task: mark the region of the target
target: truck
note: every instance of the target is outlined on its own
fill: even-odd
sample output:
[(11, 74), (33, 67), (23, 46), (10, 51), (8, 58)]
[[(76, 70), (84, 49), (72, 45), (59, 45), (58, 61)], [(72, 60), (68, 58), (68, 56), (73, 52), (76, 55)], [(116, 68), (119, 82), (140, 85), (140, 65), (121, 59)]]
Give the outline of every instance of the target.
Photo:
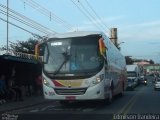
[(140, 69), (138, 65), (129, 65), (125, 66), (127, 67), (127, 88), (130, 89), (131, 87), (132, 91), (139, 83), (140, 75)]

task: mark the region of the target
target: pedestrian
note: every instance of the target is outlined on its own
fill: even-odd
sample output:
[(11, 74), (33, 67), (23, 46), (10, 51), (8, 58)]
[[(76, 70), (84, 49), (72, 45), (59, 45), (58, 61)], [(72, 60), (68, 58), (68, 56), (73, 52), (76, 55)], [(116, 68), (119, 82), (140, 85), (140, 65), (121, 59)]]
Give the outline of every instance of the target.
[(22, 92), (19, 86), (16, 85), (14, 80), (16, 79), (14, 78), (10, 78), (9, 83), (8, 81), (9, 85), (8, 84), (9, 88), (9, 89), (12, 100), (17, 101), (23, 101), (22, 94)]
[(6, 102), (7, 94), (6, 84), (5, 77), (6, 76), (2, 75), (0, 77), (0, 103), (5, 103)]
[(40, 75), (38, 75), (36, 79), (36, 87), (38, 94), (42, 95), (42, 76)]

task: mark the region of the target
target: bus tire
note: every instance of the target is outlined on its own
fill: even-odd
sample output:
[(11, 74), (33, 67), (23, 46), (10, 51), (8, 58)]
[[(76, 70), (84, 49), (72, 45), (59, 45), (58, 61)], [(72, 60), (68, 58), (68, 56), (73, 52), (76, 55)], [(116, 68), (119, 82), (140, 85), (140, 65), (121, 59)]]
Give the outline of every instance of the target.
[(112, 81), (110, 86), (110, 90), (108, 99), (108, 103), (111, 104), (113, 101), (113, 92), (114, 88), (113, 81)]
[(108, 104), (111, 104), (113, 101), (113, 90), (110, 90), (109, 96), (108, 99)]
[(102, 105), (108, 105), (112, 103), (113, 99), (113, 97), (112, 90), (109, 91), (111, 92), (109, 92), (107, 97), (101, 101)]
[(120, 94), (118, 95), (121, 97), (125, 96), (124, 95), (124, 84), (123, 82), (122, 89), (122, 90)]

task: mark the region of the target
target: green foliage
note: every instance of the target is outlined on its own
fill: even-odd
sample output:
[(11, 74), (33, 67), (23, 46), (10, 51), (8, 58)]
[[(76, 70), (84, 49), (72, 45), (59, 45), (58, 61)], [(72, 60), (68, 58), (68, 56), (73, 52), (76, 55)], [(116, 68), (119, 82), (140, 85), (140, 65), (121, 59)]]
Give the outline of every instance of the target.
[(133, 60), (131, 57), (132, 56), (125, 56), (127, 66), (128, 65), (133, 64), (134, 61)]
[(14, 52), (19, 52), (31, 54), (34, 54), (35, 48), (35, 46), (38, 42), (39, 41), (32, 38), (30, 38), (26, 41), (17, 41), (17, 43), (13, 43), (9, 45), (11, 46), (9, 46), (11, 50), (16, 51)]
[(128, 65), (133, 64), (135, 62), (140, 62), (144, 61), (145, 62), (149, 62), (150, 64), (154, 64), (154, 61), (152, 60), (148, 60), (150, 61), (143, 59), (132, 59), (131, 56), (125, 56), (127, 66)]
[(154, 61), (152, 60), (148, 61), (151, 63), (149, 64), (154, 64)]

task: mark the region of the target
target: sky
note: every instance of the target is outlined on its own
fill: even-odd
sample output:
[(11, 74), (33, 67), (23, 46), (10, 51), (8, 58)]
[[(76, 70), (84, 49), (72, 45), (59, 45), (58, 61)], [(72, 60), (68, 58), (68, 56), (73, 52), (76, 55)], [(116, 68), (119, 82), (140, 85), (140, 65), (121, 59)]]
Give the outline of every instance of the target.
[[(50, 29), (54, 32), (61, 33), (65, 32), (78, 31), (101, 31), (105, 32), (109, 37), (110, 33), (110, 28), (116, 27), (118, 30), (118, 42), (120, 43), (121, 51), (124, 56), (132, 56), (132, 58), (143, 59), (152, 59), (156, 63), (160, 63), (160, 13), (159, 15), (160, 7), (160, 0), (9, 0), (9, 8), (25, 16)], [(9, 42), (15, 42), (18, 40), (24, 41), (33, 36), (31, 34), (24, 31), (9, 24)], [(6, 45), (6, 22), (0, 20), (0, 46)], [(44, 36), (45, 34), (14, 20), (9, 17), (9, 21), (30, 31), (39, 35)], [(0, 4), (6, 6), (7, 0), (0, 0)], [(6, 16), (1, 13), (2, 11), (0, 13), (0, 18), (6, 19)], [(40, 5), (38, 6), (32, 3), (37, 2)], [(0, 10), (4, 10), (4, 8), (0, 7)], [(91, 17), (87, 16), (91, 15)], [(62, 24), (62, 20), (64, 24)]]

